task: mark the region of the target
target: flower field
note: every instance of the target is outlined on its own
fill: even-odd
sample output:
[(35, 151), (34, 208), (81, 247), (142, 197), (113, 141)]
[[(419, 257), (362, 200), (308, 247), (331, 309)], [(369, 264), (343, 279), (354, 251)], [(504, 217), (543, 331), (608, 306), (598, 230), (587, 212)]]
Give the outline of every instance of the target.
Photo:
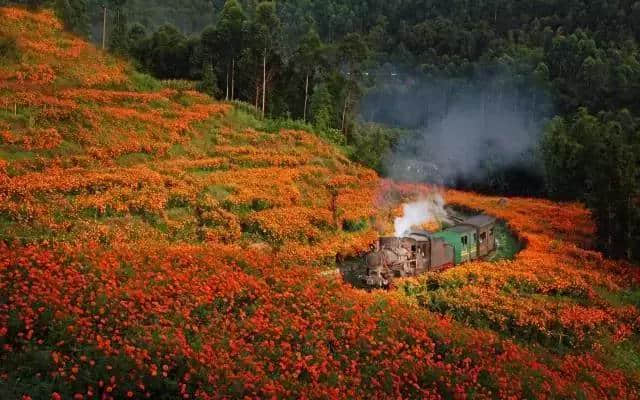
[(0, 37), (14, 38), (19, 58), (0, 63), (0, 399), (185, 399), (286, 398), (351, 399), (355, 398), (484, 399), (552, 398), (640, 399), (640, 268), (606, 259), (590, 249), (594, 226), (583, 206), (530, 199), (501, 199), (445, 190), (446, 201), (487, 212), (504, 220), (527, 246), (514, 261), (478, 262), (400, 282), (394, 290), (368, 293), (348, 286), (334, 271), (336, 255), (356, 255), (389, 228), (403, 203), (439, 189), (382, 180), (372, 171), (352, 163), (334, 147), (310, 133), (285, 129), (273, 130), (247, 112), (189, 90), (172, 89), (134, 72), (127, 64), (66, 33), (50, 12), (31, 13), (17, 8), (0, 8)]

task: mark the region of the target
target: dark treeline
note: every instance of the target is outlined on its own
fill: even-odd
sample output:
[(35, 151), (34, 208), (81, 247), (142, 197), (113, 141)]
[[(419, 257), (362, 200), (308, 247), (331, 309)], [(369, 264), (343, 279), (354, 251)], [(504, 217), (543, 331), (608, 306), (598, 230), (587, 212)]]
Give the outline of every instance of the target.
[[(593, 211), (598, 228), (599, 247), (615, 257), (640, 258), (639, 174), (640, 62), (638, 39), (640, 32), (640, 1), (628, 0), (475, 0), (364, 0), (360, 1), (314, 0), (265, 1), (249, 0), (195, 0), (176, 2), (165, 0), (53, 0), (53, 5), (71, 30), (89, 35), (99, 44), (102, 40), (102, 22), (107, 8), (107, 44), (113, 52), (132, 57), (143, 71), (162, 79), (187, 79), (200, 81), (200, 88), (221, 99), (247, 101), (266, 117), (302, 120), (351, 150), (353, 157), (385, 174), (447, 169), (433, 154), (443, 153), (453, 138), (469, 151), (481, 152), (484, 140), (500, 144), (483, 158), (466, 165), (474, 174), (458, 170), (445, 181), (496, 193), (550, 196), (557, 199), (584, 201)], [(516, 137), (528, 146), (507, 149), (507, 144)], [(446, 145), (432, 149), (433, 137)], [(442, 160), (456, 160), (453, 154), (440, 154)], [(468, 141), (466, 131), (478, 136)], [(33, 6), (41, 1), (23, 0)], [(435, 159), (440, 165), (427, 165)]]

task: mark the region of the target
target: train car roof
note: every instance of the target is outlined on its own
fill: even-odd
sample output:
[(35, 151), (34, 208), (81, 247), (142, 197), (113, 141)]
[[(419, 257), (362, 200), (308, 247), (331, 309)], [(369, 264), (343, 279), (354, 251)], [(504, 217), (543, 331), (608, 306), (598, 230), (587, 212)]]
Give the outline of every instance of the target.
[(481, 214), (467, 219), (463, 221), (463, 224), (471, 225), (477, 227), (483, 227), (492, 224), (496, 222), (496, 218), (485, 214)]
[(409, 234), (409, 235), (414, 236), (419, 236), (423, 238), (431, 238), (433, 235), (433, 233), (423, 230), (411, 230)]
[(452, 227), (445, 230), (445, 232), (452, 232), (460, 234), (462, 234), (475, 231), (474, 227), (470, 225), (459, 225)]
[(412, 233), (407, 236), (407, 237), (416, 241), (417, 242), (428, 242), (430, 239), (430, 237), (424, 236), (420, 234), (414, 233)]

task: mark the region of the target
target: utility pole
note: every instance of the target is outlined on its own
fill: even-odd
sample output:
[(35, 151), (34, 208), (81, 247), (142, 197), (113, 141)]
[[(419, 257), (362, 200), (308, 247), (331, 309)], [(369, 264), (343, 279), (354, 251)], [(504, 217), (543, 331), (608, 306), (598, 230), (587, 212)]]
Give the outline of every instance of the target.
[(103, 50), (106, 49), (106, 33), (107, 15), (107, 11), (106, 2), (105, 5), (103, 7), (103, 21), (102, 40), (102, 48)]

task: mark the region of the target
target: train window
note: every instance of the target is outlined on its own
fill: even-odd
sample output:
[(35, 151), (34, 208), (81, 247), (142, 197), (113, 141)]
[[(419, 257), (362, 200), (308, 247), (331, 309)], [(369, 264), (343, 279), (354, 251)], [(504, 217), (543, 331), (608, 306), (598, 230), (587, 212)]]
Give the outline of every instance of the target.
[(411, 246), (411, 251), (414, 252), (416, 251), (416, 246), (414, 245)]
[(461, 239), (462, 244), (467, 245), (468, 243), (468, 237), (466, 236), (462, 236)]
[(478, 238), (477, 233), (474, 233), (474, 242), (477, 242), (478, 240)]
[(482, 232), (484, 233), (481, 233), (480, 238), (480, 243), (482, 243), (486, 241), (486, 232)]
[(490, 231), (490, 236), (493, 236), (494, 234), (494, 228), (491, 228)]

